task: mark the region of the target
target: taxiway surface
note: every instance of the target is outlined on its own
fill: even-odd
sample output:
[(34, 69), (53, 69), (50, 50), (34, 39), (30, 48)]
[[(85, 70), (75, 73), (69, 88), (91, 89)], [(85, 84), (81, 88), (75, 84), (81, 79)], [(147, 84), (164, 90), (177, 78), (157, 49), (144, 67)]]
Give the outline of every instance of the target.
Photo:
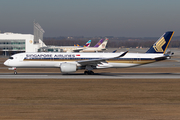
[(180, 73), (97, 73), (93, 75), (85, 75), (81, 73), (68, 74), (54, 73), (21, 73), (17, 75), (13, 75), (12, 73), (3, 73), (5, 74), (0, 74), (0, 79), (176, 79), (180, 78)]

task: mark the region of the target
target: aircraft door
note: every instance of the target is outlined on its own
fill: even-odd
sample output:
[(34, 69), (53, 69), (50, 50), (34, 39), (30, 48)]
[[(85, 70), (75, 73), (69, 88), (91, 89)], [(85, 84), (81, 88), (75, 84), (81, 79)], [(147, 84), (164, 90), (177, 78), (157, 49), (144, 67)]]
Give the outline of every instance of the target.
[(19, 61), (22, 62), (24, 58), (22, 54), (20, 57), (19, 55)]
[(141, 57), (139, 56), (137, 56), (137, 61), (140, 62), (141, 61)]

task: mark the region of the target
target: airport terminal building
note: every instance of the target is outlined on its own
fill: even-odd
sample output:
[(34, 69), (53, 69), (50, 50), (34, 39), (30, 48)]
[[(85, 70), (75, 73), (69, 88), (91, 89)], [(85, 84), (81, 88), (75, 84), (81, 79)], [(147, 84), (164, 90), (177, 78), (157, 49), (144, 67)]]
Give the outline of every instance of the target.
[(44, 46), (44, 44), (40, 39), (38, 43), (34, 43), (34, 35), (29, 34), (25, 34), (11, 33), (2, 33), (4, 34), (0, 34), (0, 47), (1, 55), (5, 55), (5, 56), (21, 52), (37, 52), (39, 48)]
[(8, 56), (16, 53), (23, 52), (37, 52), (40, 47), (44, 47), (47, 46), (43, 43), (42, 39), (43, 41), (43, 32), (44, 34), (43, 30), (40, 30), (40, 26), (36, 24), (34, 26), (34, 35), (30, 34), (26, 34), (12, 33), (9, 32), (5, 33), (0, 33), (0, 55), (3, 55)]

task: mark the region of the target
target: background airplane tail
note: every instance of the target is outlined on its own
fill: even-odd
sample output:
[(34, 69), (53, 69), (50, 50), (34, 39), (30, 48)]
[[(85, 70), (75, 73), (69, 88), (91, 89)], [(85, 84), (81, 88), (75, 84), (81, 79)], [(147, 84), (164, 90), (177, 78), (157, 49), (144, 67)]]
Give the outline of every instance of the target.
[(99, 47), (99, 44), (100, 46), (103, 42), (103, 39), (99, 40), (99, 42), (93, 47)]
[(108, 38), (106, 38), (103, 42), (98, 48), (105, 49), (108, 41)]
[(91, 40), (90, 40), (83, 46), (85, 47), (89, 47), (91, 43)]
[(151, 46), (151, 48), (145, 53), (163, 53), (164, 54), (169, 44), (174, 33), (174, 31), (169, 31), (165, 33)]

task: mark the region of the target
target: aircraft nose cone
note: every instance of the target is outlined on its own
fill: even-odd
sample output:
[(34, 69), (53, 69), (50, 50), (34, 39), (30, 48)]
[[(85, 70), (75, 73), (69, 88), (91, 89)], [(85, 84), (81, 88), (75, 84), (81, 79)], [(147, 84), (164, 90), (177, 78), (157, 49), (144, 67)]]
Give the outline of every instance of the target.
[(5, 66), (8, 66), (9, 65), (9, 61), (7, 59), (4, 63)]

